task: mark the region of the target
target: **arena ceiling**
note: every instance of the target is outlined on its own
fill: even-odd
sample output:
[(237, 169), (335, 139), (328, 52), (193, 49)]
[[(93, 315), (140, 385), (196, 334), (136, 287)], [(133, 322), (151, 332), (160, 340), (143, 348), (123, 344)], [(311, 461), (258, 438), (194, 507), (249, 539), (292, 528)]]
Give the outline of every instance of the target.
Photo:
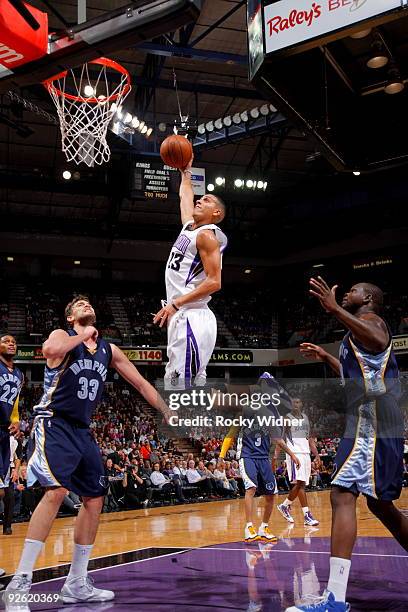
[[(79, 167), (79, 180), (63, 181), (62, 172), (67, 166), (62, 153), (58, 126), (42, 116), (30, 111), (3, 94), (1, 98), (0, 121), (0, 213), (12, 237), (16, 235), (89, 236), (106, 241), (108, 251), (117, 240), (170, 241), (179, 225), (177, 200), (156, 204), (129, 197), (129, 170), (133, 159), (151, 146), (141, 138), (132, 150), (125, 141), (111, 134), (110, 143), (113, 153), (111, 163), (101, 168)], [(289, 120), (272, 131), (214, 148), (201, 150), (197, 155), (197, 164), (206, 167), (210, 179), (218, 175), (234, 177), (255, 176), (268, 178), (268, 190), (263, 194), (248, 192), (233, 192), (225, 194), (231, 211), (225, 228), (232, 237), (232, 248), (239, 254), (245, 249), (260, 257), (282, 257), (291, 252), (341, 239), (351, 224), (344, 215), (354, 188), (354, 177), (338, 175), (316, 151), (316, 145)], [(176, 73), (182, 111), (201, 123), (262, 105), (265, 100), (248, 82), (246, 61), (247, 47), (245, 2), (237, 0), (204, 0), (197, 22), (165, 37), (160, 37), (146, 44), (124, 49), (111, 55), (131, 72), (134, 87), (125, 108), (151, 123), (172, 125), (178, 114), (178, 104), (174, 89), (174, 72)], [(32, 4), (49, 14), (50, 31), (65, 31), (77, 23), (78, 1), (32, 0)], [(38, 85), (20, 88), (17, 93), (51, 114), (56, 113), (46, 91)], [(93, 19), (130, 3), (115, 0), (87, 0), (87, 20)], [(376, 203), (367, 202), (365, 198), (353, 197), (358, 208), (355, 219), (366, 217), (366, 207), (376, 210), (381, 204), (376, 196)], [(316, 214), (330, 225), (330, 237), (316, 229)], [(377, 185), (361, 176), (360, 190), (371, 189), (375, 194)], [(393, 225), (396, 216), (384, 220), (384, 231)], [(3, 242), (4, 249), (9, 250), (13, 243)]]

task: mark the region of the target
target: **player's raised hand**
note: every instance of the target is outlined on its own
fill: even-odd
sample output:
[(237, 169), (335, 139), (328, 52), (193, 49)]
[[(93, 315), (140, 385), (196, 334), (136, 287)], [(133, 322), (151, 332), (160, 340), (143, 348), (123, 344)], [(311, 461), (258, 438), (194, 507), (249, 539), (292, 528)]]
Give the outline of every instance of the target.
[(96, 341), (98, 337), (98, 332), (96, 328), (92, 326), (86, 326), (83, 332), (83, 339), (85, 342), (91, 340)]
[(336, 299), (336, 290), (338, 287), (338, 285), (334, 285), (331, 289), (323, 278), (319, 276), (317, 279), (311, 278), (309, 282), (311, 287), (309, 291), (310, 294), (318, 298), (323, 308), (328, 312), (334, 312), (338, 307)]
[(318, 361), (325, 361), (326, 355), (327, 357), (327, 352), (321, 347), (317, 345), (310, 343), (300, 343), (299, 350), (303, 357), (312, 358)]

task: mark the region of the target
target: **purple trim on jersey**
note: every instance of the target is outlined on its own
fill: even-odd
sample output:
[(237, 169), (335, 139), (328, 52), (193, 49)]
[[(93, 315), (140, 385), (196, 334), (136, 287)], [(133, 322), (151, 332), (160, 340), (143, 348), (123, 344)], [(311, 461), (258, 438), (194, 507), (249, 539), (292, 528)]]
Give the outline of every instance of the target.
[(297, 480), (296, 475), (296, 470), (295, 465), (292, 459), (291, 458), (292, 472), (292, 478), (291, 482), (295, 481)]
[(197, 253), (192, 263), (186, 280), (185, 285), (186, 286), (198, 275), (204, 270), (204, 267), (201, 260), (200, 255), (201, 254)]
[[(196, 375), (200, 368), (200, 364), (199, 353), (198, 345), (188, 319), (187, 320), (187, 342), (186, 349), (185, 372), (185, 381), (191, 381), (194, 376)], [(193, 364), (194, 366), (194, 373), (193, 370)]]

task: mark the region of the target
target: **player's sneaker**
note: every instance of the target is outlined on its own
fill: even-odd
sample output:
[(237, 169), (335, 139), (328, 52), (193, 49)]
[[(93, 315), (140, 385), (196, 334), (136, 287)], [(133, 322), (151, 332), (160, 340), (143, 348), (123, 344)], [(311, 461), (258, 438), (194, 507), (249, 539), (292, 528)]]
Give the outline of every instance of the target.
[(98, 589), (93, 586), (93, 579), (88, 575), (69, 579), (67, 579), (62, 588), (61, 593), (63, 603), (94, 602), (101, 602), (113, 600), (115, 596), (113, 591)]
[(282, 504), (277, 505), (277, 509), (288, 522), (293, 523), (294, 523), (294, 520), (292, 516), (290, 511), (290, 507), (282, 503)]
[(275, 541), (276, 542), (278, 538), (273, 534), (270, 531), (268, 526), (263, 526), (265, 527), (260, 527), (258, 531), (258, 536), (261, 540), (269, 542), (271, 541)]
[(245, 533), (244, 537), (246, 542), (250, 542), (255, 541), (259, 539), (259, 537), (253, 525), (247, 525), (245, 528)]
[[(14, 593), (20, 596), (24, 594), (28, 594), (31, 588), (32, 581), (27, 574), (16, 574), (12, 579), (8, 585), (3, 596), (4, 598), (8, 594)], [(15, 603), (9, 599), (2, 599), (5, 603), (5, 610), (12, 612), (29, 612), (30, 610), (29, 606), (25, 603)]]
[(348, 612), (350, 609), (350, 605), (346, 602), (341, 602), (335, 601), (333, 593), (326, 590), (322, 597), (310, 597), (312, 603), (308, 604), (301, 604), (287, 608), (286, 608), (285, 612)]
[(315, 526), (319, 524), (319, 521), (315, 519), (312, 515), (310, 511), (307, 511), (304, 515), (304, 525), (307, 526)]

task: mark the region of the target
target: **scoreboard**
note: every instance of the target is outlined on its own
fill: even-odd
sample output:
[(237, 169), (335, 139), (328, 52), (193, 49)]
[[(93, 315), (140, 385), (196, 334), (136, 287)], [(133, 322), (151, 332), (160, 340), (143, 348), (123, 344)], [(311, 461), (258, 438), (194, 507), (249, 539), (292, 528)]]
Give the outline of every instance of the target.
[(136, 161), (132, 177), (131, 191), (133, 197), (143, 197), (147, 199), (152, 199), (167, 200), (177, 196), (179, 188), (180, 176), (179, 171), (156, 161)]

